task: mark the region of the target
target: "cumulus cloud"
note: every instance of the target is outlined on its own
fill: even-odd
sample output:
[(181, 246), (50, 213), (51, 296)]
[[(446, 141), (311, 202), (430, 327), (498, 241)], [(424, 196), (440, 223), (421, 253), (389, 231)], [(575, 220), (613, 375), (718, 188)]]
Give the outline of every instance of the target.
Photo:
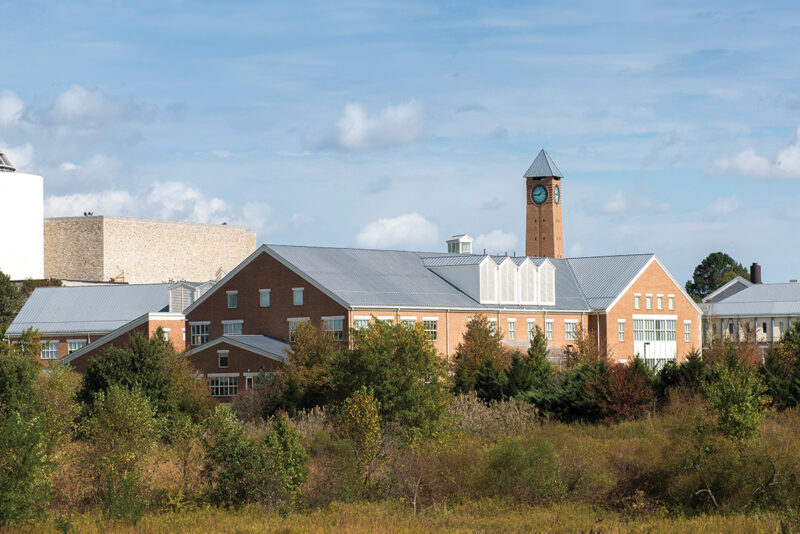
[(356, 235), (356, 243), (360, 246), (368, 248), (386, 248), (427, 246), (436, 244), (438, 240), (438, 230), (437, 226), (418, 213), (410, 213), (391, 218), (383, 218), (368, 224)]
[(388, 106), (376, 114), (369, 114), (360, 103), (350, 103), (346, 105), (333, 133), (316, 140), (311, 140), (311, 144), (321, 148), (328, 147), (351, 151), (366, 151), (383, 149), (410, 144), (421, 138), (425, 128), (425, 115), (422, 106), (413, 100), (405, 104)]
[(627, 201), (623, 192), (622, 191), (618, 191), (611, 196), (603, 206), (603, 210), (607, 213), (621, 213), (627, 209)]
[(75, 83), (57, 96), (50, 111), (50, 117), (55, 121), (61, 123), (102, 123), (114, 121), (123, 114), (128, 104), (119, 100), (111, 99), (100, 91), (88, 89)]
[(102, 214), (119, 216), (132, 215), (137, 210), (138, 202), (128, 191), (110, 190), (101, 192), (83, 193), (60, 196), (51, 196), (46, 198), (44, 207), (45, 217), (78, 216), (87, 211), (91, 211), (98, 215)]
[(482, 253), (484, 249), (490, 254), (514, 253), (514, 248), (517, 244), (517, 236), (513, 233), (506, 232), (496, 229), (486, 234), (482, 234), (476, 237), (473, 246), (473, 252), (478, 253)]
[[(19, 171), (23, 172), (32, 165), (34, 158), (34, 148), (30, 143), (26, 143), (23, 145), (3, 148), (3, 150), (14, 167)], [(0, 141), (0, 148), (5, 145)]]
[(746, 149), (732, 158), (724, 158), (716, 160), (716, 167), (723, 172), (731, 172), (749, 177), (770, 179), (775, 178), (800, 178), (800, 127), (795, 134), (793, 142), (779, 151), (773, 161), (759, 155), (752, 149)]
[(166, 219), (189, 220), (199, 222), (225, 222), (229, 207), (225, 201), (219, 198), (209, 198), (199, 190), (183, 182), (171, 181), (153, 183), (146, 197), (146, 201), (155, 211), (157, 217)]
[(0, 126), (14, 124), (20, 119), (25, 107), (24, 103), (14, 92), (7, 90), (0, 91)]
[(723, 216), (729, 214), (738, 209), (741, 205), (740, 200), (735, 196), (731, 196), (729, 197), (722, 197), (715, 200), (709, 207), (709, 211), (712, 215), (719, 216)]

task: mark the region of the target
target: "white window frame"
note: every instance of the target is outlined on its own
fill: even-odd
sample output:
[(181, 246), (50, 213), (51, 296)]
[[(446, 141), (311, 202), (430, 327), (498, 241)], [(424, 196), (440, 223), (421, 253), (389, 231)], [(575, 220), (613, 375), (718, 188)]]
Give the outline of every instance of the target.
[(511, 340), (515, 340), (516, 338), (516, 318), (509, 318), (508, 320), (507, 318), (508, 339)]
[[(200, 346), (206, 343), (210, 340), (209, 334), (210, 326), (210, 321), (199, 321), (195, 322), (189, 322), (190, 330), (190, 345), (194, 347), (195, 346)], [(194, 343), (195, 339), (194, 328), (196, 326), (205, 326), (205, 333), (200, 333), (196, 335), (202, 339), (204, 336), (205, 340), (200, 342), (196, 344)]]
[[(84, 339), (68, 339), (67, 342), (68, 350), (68, 354), (75, 352), (80, 349), (87, 345), (87, 341), (84, 337)], [(75, 346), (76, 344), (80, 344), (79, 346)]]
[(236, 396), (238, 392), (238, 373), (209, 373), (208, 376), (209, 380), (210, 396), (213, 397), (229, 397)]
[[(230, 290), (226, 291), (227, 299), (227, 309), (234, 309), (238, 308), (238, 290)], [(233, 307), (231, 304), (231, 297), (233, 297), (234, 303)]]
[[(270, 307), (271, 303), (271, 289), (259, 289), (259, 307), (265, 308)], [(266, 294), (266, 306), (264, 303), (264, 297)]]
[(535, 335), (535, 319), (527, 319), (528, 336), (528, 340), (531, 341), (534, 339)]
[(490, 326), (490, 331), (492, 335), (496, 335), (497, 333), (497, 318), (488, 318), (489, 328)]
[(364, 328), (368, 328), (371, 318), (370, 316), (353, 316), (353, 330), (359, 330)]
[(413, 326), (415, 325), (417, 321), (417, 317), (415, 316), (401, 316), (400, 319), (401, 324), (405, 326)]
[[(217, 350), (218, 358), (218, 368), (223, 369), (229, 368), (230, 360), (230, 350)], [(225, 365), (223, 365), (223, 357), (225, 360)]]
[(394, 315), (389, 315), (385, 316), (377, 316), (376, 319), (385, 323), (389, 325), (393, 325), (396, 318)]
[[(572, 341), (577, 340), (577, 325), (579, 321), (575, 319), (564, 319), (564, 339), (567, 341)], [(574, 330), (571, 332), (568, 330), (567, 325), (571, 325), (574, 326)]]
[(620, 342), (624, 342), (625, 340), (625, 326), (626, 320), (624, 319), (618, 319), (618, 341)]
[(545, 336), (547, 340), (553, 340), (554, 334), (554, 319), (547, 319), (545, 322)]
[(634, 309), (641, 309), (641, 294), (639, 293), (635, 293), (634, 296)]
[(658, 310), (663, 310), (663, 299), (664, 295), (662, 294), (657, 294), (656, 297), (656, 306)]
[(668, 310), (672, 311), (673, 310), (675, 309), (675, 296), (674, 294), (670, 294), (666, 297), (668, 297)]
[[(293, 306), (304, 306), (304, 287), (299, 287), (297, 288), (292, 288)], [(299, 300), (298, 298), (299, 295)]]
[[(344, 337), (343, 333), (344, 331), (344, 321), (345, 317), (342, 315), (338, 316), (322, 316), (323, 327), (325, 330), (332, 333), (335, 340), (342, 341)], [(331, 328), (332, 327), (338, 327), (340, 328)]]
[(164, 340), (166, 341), (170, 341), (171, 335), (171, 329), (169, 328), (163, 328), (162, 326), (162, 330), (164, 335)]
[(652, 303), (653, 305), (652, 298), (653, 294), (646, 294), (645, 297), (646, 309), (648, 310), (652, 310)]
[[(221, 321), (223, 328), (223, 334), (228, 336), (233, 335), (242, 335), (243, 331), (243, 320), (239, 319), (240, 320), (225, 320)], [(228, 325), (239, 325), (239, 333), (234, 333), (226, 332)]]
[[(46, 360), (58, 360), (58, 340), (46, 340), (42, 342), (42, 346), (41, 359)], [(46, 352), (49, 355), (45, 356)]]
[[(289, 333), (288, 338), (290, 342), (294, 341), (292, 333), (297, 324), (310, 321), (310, 317), (295, 317), (293, 318), (287, 318), (288, 327)], [(295, 325), (293, 328), (293, 323)]]
[(684, 320), (684, 342), (691, 342), (691, 320)]
[[(439, 316), (435, 317), (422, 317), (423, 326), (426, 333), (430, 335), (432, 341), (436, 341), (438, 338), (438, 326)], [(432, 328), (430, 327), (432, 323)]]

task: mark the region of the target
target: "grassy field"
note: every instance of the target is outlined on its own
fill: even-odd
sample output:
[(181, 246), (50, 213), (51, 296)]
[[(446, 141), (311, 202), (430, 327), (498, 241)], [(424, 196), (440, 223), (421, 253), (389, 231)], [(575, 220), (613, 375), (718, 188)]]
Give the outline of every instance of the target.
[(629, 532), (682, 534), (697, 533), (769, 533), (796, 532), (800, 525), (797, 518), (791, 519), (770, 513), (762, 516), (729, 515), (725, 516), (671, 517), (665, 514), (653, 513), (638, 516), (624, 515), (584, 505), (562, 504), (546, 507), (517, 506), (493, 501), (479, 501), (448, 508), (434, 507), (423, 510), (414, 518), (409, 508), (396, 503), (362, 504), (335, 503), (327, 508), (308, 513), (293, 513), (285, 516), (252, 508), (238, 511), (211, 508), (188, 511), (147, 515), (135, 526), (105, 521), (96, 515), (77, 515), (15, 530), (19, 532), (43, 533), (68, 531), (86, 533), (125, 532), (150, 533), (173, 532), (258, 532), (367, 534), (375, 532), (410, 533), (454, 532), (459, 533), (504, 533), (509, 532), (618, 533)]

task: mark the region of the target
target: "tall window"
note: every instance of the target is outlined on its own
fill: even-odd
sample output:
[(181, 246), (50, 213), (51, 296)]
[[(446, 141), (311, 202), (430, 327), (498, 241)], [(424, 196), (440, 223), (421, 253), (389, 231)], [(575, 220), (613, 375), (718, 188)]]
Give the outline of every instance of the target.
[(623, 342), (625, 341), (625, 321), (618, 321), (618, 341)]
[(673, 319), (634, 319), (634, 341), (674, 341), (676, 338), (676, 321)]
[(227, 307), (230, 309), (234, 309), (238, 307), (238, 291), (227, 291)]
[(42, 346), (41, 359), (58, 359), (58, 343), (57, 339), (52, 341), (43, 341)]
[(223, 377), (210, 377), (209, 381), (210, 389), (210, 395), (213, 397), (229, 397), (236, 396), (238, 391), (238, 377), (234, 376), (225, 376)]
[(652, 310), (652, 295), (648, 294), (646, 296), (646, 309), (650, 310), (651, 308)]
[(170, 339), (171, 329), (167, 328), (162, 328), (163, 333), (163, 337), (165, 341), (169, 341)]
[(495, 318), (489, 318), (488, 321), (490, 331), (492, 335), (496, 335), (497, 331), (497, 319)]
[(270, 289), (259, 289), (259, 301), (260, 307), (270, 307), (270, 293), (271, 293)]
[(670, 310), (674, 310), (674, 295), (669, 295), (668, 298), (668, 309)]
[(535, 320), (531, 319), (527, 319), (528, 336), (528, 340), (531, 341), (534, 339), (535, 335)]
[(663, 308), (663, 295), (657, 295), (657, 301), (656, 299), (657, 304), (657, 308), (658, 310), (662, 310)]
[(288, 319), (289, 331), (289, 341), (292, 342), (294, 341), (293, 332), (297, 327), (301, 323), (309, 320), (306, 318), (299, 319)]
[(565, 340), (577, 340), (577, 321), (565, 321), (564, 325), (565, 327)]
[(219, 350), (218, 353), (218, 368), (227, 368), (229, 364), (229, 350)]
[(690, 342), (691, 340), (691, 321), (684, 321), (684, 341), (686, 342)]
[(191, 336), (190, 341), (192, 346), (198, 346), (207, 343), (209, 340), (209, 327), (208, 323), (203, 323), (201, 324), (190, 324), (191, 332)]
[(545, 332), (547, 341), (548, 340), (552, 340), (553, 338), (553, 320), (547, 320), (546, 323), (546, 327)]
[(68, 340), (68, 353), (72, 353), (80, 349), (86, 345), (86, 341), (84, 340)]
[(639, 294), (635, 294), (634, 297), (634, 308), (636, 309), (640, 309), (641, 307), (641, 295)]
[(425, 333), (429, 335), (432, 340), (437, 340), (437, 333), (438, 319), (424, 319), (423, 321), (424, 329)]
[(304, 302), (303, 295), (303, 288), (293, 288), (293, 305), (296, 306), (302, 306)]
[(516, 321), (509, 318), (508, 323), (508, 339), (511, 340), (515, 340), (515, 329)]
[(334, 339), (339, 341), (343, 340), (343, 318), (323, 318), (323, 325), (325, 330), (331, 333)]
[(243, 323), (240, 319), (239, 321), (223, 321), (223, 335), (242, 335), (243, 327)]

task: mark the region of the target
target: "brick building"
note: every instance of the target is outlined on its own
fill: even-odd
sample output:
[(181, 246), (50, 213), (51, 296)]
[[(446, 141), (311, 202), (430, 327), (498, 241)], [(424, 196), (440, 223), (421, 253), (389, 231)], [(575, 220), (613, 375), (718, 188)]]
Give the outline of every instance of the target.
[(44, 277), (66, 280), (101, 281), (115, 280), (132, 284), (158, 283), (182, 280), (207, 280), (216, 278), (219, 271), (228, 272), (256, 249), (256, 234), (240, 226), (164, 221), (102, 216), (49, 218), (44, 220)]

